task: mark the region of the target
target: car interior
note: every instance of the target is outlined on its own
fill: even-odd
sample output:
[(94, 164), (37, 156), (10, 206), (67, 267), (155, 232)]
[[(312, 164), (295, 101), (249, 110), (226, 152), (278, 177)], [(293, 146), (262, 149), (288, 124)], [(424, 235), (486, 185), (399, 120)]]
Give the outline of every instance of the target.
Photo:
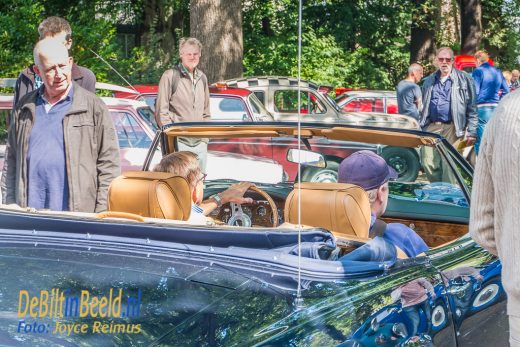
[[(217, 209), (210, 214), (216, 225), (237, 228), (237, 231), (247, 232), (245, 227), (275, 228), (280, 225), (284, 228), (300, 224), (310, 229), (319, 228), (329, 231), (335, 236), (344, 254), (370, 241), (368, 233), (370, 221), (370, 208), (366, 192), (354, 185), (335, 183), (305, 182), (299, 184), (290, 184), (277, 193), (270, 189), (263, 190), (259, 187), (245, 194), (254, 198), (255, 203), (236, 206), (228, 204)], [(188, 219), (191, 206), (191, 199), (187, 182), (182, 178), (165, 173), (143, 171), (139, 172), (127, 172), (112, 183), (109, 192), (109, 211), (104, 217), (116, 216), (121, 212), (148, 218), (184, 221)], [(455, 211), (453, 221), (439, 220), (416, 213), (406, 204), (409, 202), (397, 199), (389, 204), (390, 213), (381, 218), (387, 223), (402, 223), (414, 229), (432, 249), (451, 242), (466, 234), (468, 230), (464, 215), (468, 208), (431, 203), (427, 201), (423, 202), (434, 215), (438, 209), (439, 215), (446, 215), (446, 210)], [(169, 130), (167, 141), (172, 147), (177, 135), (187, 135), (196, 136), (198, 132), (188, 128), (178, 128)], [(417, 143), (432, 143), (430, 139), (402, 133), (397, 141), (411, 145)], [(322, 133), (329, 132), (329, 138), (341, 136), (342, 129), (332, 130), (321, 129)], [(219, 128), (204, 132), (206, 136), (220, 137)], [(255, 136), (262, 132), (272, 136), (275, 132), (272, 128), (255, 131)], [(236, 135), (248, 136), (254, 134), (245, 129), (236, 131)], [(298, 196), (301, 196), (301, 217), (298, 217)], [(277, 132), (288, 133), (294, 129), (277, 129)], [(387, 134), (387, 143), (398, 139)], [(250, 219), (246, 224), (241, 216), (247, 214)], [(362, 136), (351, 129), (351, 137)], [(227, 186), (223, 184), (219, 190), (224, 190)], [(455, 218), (460, 211), (462, 217)], [(406, 256), (398, 250), (400, 257)]]

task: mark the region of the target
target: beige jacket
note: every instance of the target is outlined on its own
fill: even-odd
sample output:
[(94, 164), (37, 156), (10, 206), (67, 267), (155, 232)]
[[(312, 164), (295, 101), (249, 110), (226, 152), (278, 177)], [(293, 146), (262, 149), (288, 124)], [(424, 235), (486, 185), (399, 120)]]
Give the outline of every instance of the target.
[(471, 201), (470, 223), (469, 228), (471, 237), (484, 248), (493, 254), (498, 255), (502, 264), (502, 282), (508, 298), (507, 309), (510, 315), (520, 317), (520, 231), (518, 227), (520, 212), (520, 91), (509, 94), (501, 100), (491, 120), (487, 125), (482, 140), (475, 170)]
[[(156, 120), (160, 126), (172, 123), (185, 122), (201, 122), (210, 120), (210, 113), (209, 90), (206, 76), (199, 69), (195, 69), (194, 76), (190, 76), (186, 69), (179, 65), (164, 72), (159, 82), (157, 99), (156, 104)], [(175, 76), (179, 76), (179, 80), (175, 91), (172, 95)], [(177, 69), (175, 73), (173, 69)]]
[[(84, 89), (74, 82), (74, 94), (72, 104), (63, 121), (65, 150), (69, 191), (69, 209), (73, 211), (88, 212), (98, 212), (106, 210), (108, 189), (110, 184), (120, 173), (119, 145), (111, 116), (106, 106), (100, 98)], [(38, 89), (22, 97), (13, 112), (12, 118), (13, 122), (9, 128), (6, 157), (2, 174), (1, 185), (4, 203), (9, 204), (15, 203), (23, 207), (27, 206), (27, 155), (29, 138), (34, 121), (36, 107), (35, 103)]]

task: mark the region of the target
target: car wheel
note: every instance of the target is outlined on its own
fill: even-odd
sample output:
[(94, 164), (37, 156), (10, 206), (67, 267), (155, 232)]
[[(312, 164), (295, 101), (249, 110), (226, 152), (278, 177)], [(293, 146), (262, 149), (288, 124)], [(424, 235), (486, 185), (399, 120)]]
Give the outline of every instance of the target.
[(334, 161), (326, 161), (327, 165), (325, 168), (321, 168), (309, 167), (305, 168), (302, 174), (302, 182), (314, 182), (333, 183), (337, 182), (339, 163)]
[(498, 279), (492, 279), (482, 284), (482, 288), (476, 295), (472, 301), (472, 308), (471, 306), (472, 311), (476, 311), (481, 310), (495, 303), (495, 302), (501, 295), (503, 291), (502, 287)]
[(440, 299), (436, 301), (431, 313), (431, 319), (432, 329), (435, 331), (442, 329), (446, 324), (448, 319), (448, 316), (446, 306), (442, 299), (441, 301)]
[(415, 181), (418, 175), (418, 173), (421, 167), (420, 163), (413, 149), (393, 147), (385, 147), (382, 152), (382, 156), (388, 164), (395, 169), (398, 174), (398, 181), (411, 182)]

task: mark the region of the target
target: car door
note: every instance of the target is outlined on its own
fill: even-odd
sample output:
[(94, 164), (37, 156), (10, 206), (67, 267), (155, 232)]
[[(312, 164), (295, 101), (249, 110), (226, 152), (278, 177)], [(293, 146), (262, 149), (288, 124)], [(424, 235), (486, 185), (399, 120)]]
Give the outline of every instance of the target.
[[(508, 345), (508, 324), (506, 312), (506, 296), (501, 281), (501, 264), (497, 257), (484, 250), (467, 235), (453, 243), (435, 250), (430, 255), (432, 262), (441, 272), (447, 287), (453, 318), (457, 332), (459, 344), (464, 346), (476, 341), (483, 345)], [(472, 185), (472, 171), (470, 166), (456, 153), (454, 149), (441, 143), (439, 146), (449, 161), (468, 197), (470, 196)]]

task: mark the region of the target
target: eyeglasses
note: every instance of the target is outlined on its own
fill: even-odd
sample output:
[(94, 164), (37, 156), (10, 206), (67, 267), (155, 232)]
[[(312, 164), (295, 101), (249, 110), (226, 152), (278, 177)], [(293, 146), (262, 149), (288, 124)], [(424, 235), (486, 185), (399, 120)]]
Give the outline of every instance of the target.
[(452, 58), (444, 58), (438, 57), (437, 60), (438, 58), (439, 62), (448, 62), (448, 63), (452, 61)]
[(198, 182), (202, 182), (204, 183), (207, 176), (207, 173), (202, 174), (202, 178), (201, 176), (197, 181), (198, 184)]

